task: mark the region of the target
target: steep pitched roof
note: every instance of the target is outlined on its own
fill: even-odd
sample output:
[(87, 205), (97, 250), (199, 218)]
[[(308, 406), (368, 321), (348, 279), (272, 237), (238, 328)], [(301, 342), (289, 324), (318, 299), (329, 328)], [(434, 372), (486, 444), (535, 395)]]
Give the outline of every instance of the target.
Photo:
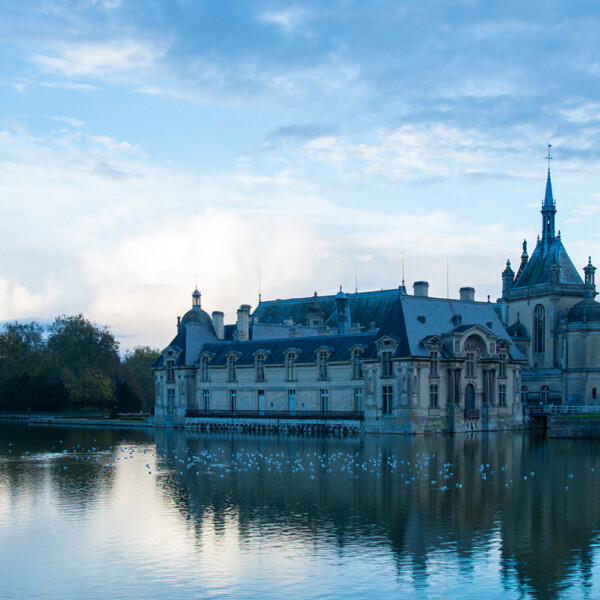
[(561, 238), (557, 236), (547, 243), (542, 240), (538, 240), (536, 247), (531, 257), (513, 285), (513, 289), (523, 288), (550, 283), (550, 268), (555, 261), (560, 267), (559, 283), (578, 284), (583, 286), (583, 282), (578, 272), (567, 253), (562, 243)]
[[(359, 323), (367, 326), (374, 322), (378, 327), (383, 322), (395, 300), (399, 295), (399, 289), (386, 290), (352, 293), (346, 295), (352, 323)], [(280, 299), (261, 302), (256, 308), (252, 315), (259, 323), (278, 324), (291, 317), (295, 323), (302, 324), (307, 323), (308, 314), (315, 301), (315, 296), (302, 298)], [(318, 299), (326, 321), (331, 322), (336, 316), (335, 295), (321, 296)]]
[[(395, 307), (395, 312), (391, 312), (389, 330), (387, 320), (382, 327), (380, 333), (387, 330), (400, 334), (404, 333), (407, 344), (408, 355), (415, 356), (428, 356), (428, 349), (421, 343), (427, 336), (441, 335), (453, 332), (463, 332), (477, 325), (482, 326), (501, 339), (511, 340), (492, 304), (488, 302), (477, 302), (403, 295), (399, 297), (397, 304), (401, 304), (401, 309)], [(522, 358), (521, 354), (512, 343), (510, 353), (513, 358)], [(396, 320), (401, 316), (401, 324)]]

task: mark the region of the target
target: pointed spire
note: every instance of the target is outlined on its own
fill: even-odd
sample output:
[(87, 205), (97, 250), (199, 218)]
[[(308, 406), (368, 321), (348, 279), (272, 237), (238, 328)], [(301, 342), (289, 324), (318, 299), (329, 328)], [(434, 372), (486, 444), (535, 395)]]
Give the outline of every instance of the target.
[(545, 196), (543, 206), (543, 208), (555, 208), (555, 205), (553, 195), (551, 179), (550, 169), (548, 169)]
[(550, 171), (550, 160), (552, 160), (550, 153), (551, 144), (548, 144), (548, 154), (546, 157), (548, 161), (548, 171), (545, 196), (542, 206), (542, 241), (548, 243), (554, 239), (555, 235), (555, 222), (556, 206), (553, 196)]

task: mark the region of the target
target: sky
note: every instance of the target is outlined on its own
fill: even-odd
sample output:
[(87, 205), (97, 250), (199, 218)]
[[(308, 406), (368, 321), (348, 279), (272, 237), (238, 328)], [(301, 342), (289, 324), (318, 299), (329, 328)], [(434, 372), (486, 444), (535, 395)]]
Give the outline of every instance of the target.
[(125, 350), (141, 344), (164, 348), (175, 334), (176, 317), (187, 312), (197, 283), (205, 311), (222, 310), (230, 323), (239, 304), (257, 305), (259, 289), (263, 300), (318, 294), (388, 289), (423, 279), (430, 282), (430, 295), (457, 297), (460, 286), (474, 286), (477, 299), (498, 298), (506, 259), (518, 266), (523, 238), (532, 250), (541, 228), (540, 206), (544, 195), (549, 143), (558, 228), (575, 266), (581, 270), (589, 258), (600, 264), (600, 7), (596, 1), (370, 0), (287, 1), (239, 0), (0, 0), (0, 321), (52, 321), (56, 316), (82, 313), (90, 320), (109, 326)]

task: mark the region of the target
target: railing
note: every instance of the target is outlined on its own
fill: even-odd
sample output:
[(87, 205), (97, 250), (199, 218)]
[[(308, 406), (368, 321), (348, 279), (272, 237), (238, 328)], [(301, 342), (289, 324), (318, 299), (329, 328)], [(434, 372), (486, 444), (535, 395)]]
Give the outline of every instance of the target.
[(543, 404), (545, 405), (530, 405), (523, 408), (525, 412), (530, 415), (565, 415), (588, 414), (600, 414), (600, 405), (589, 406), (549, 405)]
[(480, 415), (480, 410), (478, 409), (465, 409), (465, 418), (476, 419), (478, 419)]
[(308, 419), (327, 420), (364, 420), (364, 412), (360, 411), (312, 411), (298, 410), (294, 411), (254, 410), (210, 410), (188, 409), (185, 417), (200, 418), (206, 417), (217, 418), (283, 419), (295, 419), (304, 420)]

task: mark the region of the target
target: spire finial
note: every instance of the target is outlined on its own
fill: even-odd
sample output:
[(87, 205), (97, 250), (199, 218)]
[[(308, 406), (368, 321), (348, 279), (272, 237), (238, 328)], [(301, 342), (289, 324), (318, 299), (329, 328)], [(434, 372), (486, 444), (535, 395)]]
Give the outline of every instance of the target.
[(545, 158), (547, 159), (548, 163), (548, 172), (550, 172), (550, 161), (552, 160), (551, 151), (551, 144), (548, 143), (547, 145), (548, 149), (548, 153), (546, 157)]

